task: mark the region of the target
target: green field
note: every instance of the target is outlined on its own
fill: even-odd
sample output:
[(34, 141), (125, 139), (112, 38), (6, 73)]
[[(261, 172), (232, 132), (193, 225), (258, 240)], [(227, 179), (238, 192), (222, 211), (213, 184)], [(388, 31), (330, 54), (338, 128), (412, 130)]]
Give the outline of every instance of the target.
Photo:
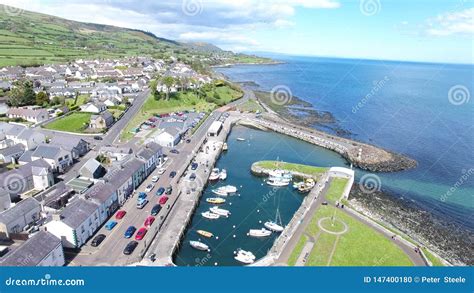
[[(391, 242), (381, 234), (346, 214), (341, 210), (331, 206), (321, 206), (315, 214), (305, 232), (315, 237), (316, 241), (314, 246), (307, 260), (306, 265), (311, 266), (409, 266), (413, 265), (411, 261), (405, 253), (397, 246)], [(291, 266), (301, 253), (301, 248), (306, 241), (300, 239), (296, 248), (290, 257), (288, 262)], [(334, 232), (341, 232), (344, 227), (344, 222), (348, 228), (347, 233), (337, 235), (321, 230), (318, 223), (321, 218), (326, 218), (323, 223), (322, 227)], [(332, 227), (331, 220), (333, 216), (336, 224)]]
[(263, 107), (258, 104), (257, 101), (251, 99), (238, 106), (237, 107), (238, 110), (242, 112), (252, 112), (254, 113), (258, 111), (263, 112)]
[(343, 192), (348, 182), (348, 179), (344, 178), (333, 178), (331, 184), (331, 185), (326, 196), (326, 199), (330, 202), (335, 203), (335, 202), (340, 200)]
[(328, 170), (328, 168), (311, 166), (298, 164), (290, 163), (275, 161), (260, 161), (255, 164), (258, 166), (265, 169), (282, 169), (284, 170), (298, 172), (317, 177)]
[(48, 124), (44, 126), (46, 129), (62, 131), (70, 132), (83, 133), (84, 131), (88, 127), (92, 113), (75, 112), (71, 114), (63, 117)]
[[(212, 102), (208, 102), (204, 99), (198, 97), (196, 93), (190, 91), (186, 92), (180, 92), (170, 96), (169, 100), (162, 99), (156, 100), (151, 94), (140, 110), (129, 122), (122, 132), (121, 137), (122, 140), (126, 141), (130, 139), (135, 135), (131, 131), (136, 128), (152, 116), (158, 114), (162, 114), (193, 109), (198, 112), (209, 112), (215, 109), (218, 105)], [(226, 104), (241, 97), (242, 93), (235, 90), (227, 86), (222, 86), (215, 89), (218, 93), (220, 98), (219, 100), (219, 104)], [(208, 93), (209, 96), (213, 96), (213, 93)]]

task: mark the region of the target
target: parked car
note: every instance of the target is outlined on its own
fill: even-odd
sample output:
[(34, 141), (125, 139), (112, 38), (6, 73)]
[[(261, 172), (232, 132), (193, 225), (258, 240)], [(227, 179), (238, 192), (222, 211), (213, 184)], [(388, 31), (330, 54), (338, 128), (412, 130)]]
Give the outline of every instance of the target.
[(91, 242), (91, 246), (96, 247), (100, 245), (106, 237), (104, 234), (98, 234), (96, 237), (95, 236)]
[(194, 173), (192, 173), (189, 178), (190, 178), (191, 181), (194, 181), (196, 178), (196, 174)]
[(176, 171), (172, 171), (169, 176), (170, 178), (174, 178), (176, 175), (177, 174)]
[(144, 200), (139, 200), (137, 203), (136, 207), (138, 208), (136, 209), (143, 209), (143, 208), (148, 202), (148, 200), (146, 199), (142, 199)]
[(151, 253), (153, 254), (149, 255), (148, 259), (153, 262), (156, 260), (156, 254), (155, 253)]
[(124, 256), (125, 255), (129, 255), (132, 254), (135, 249), (138, 245), (138, 242), (136, 241), (132, 241), (130, 242), (129, 242), (123, 251)]
[(147, 194), (144, 192), (139, 192), (139, 194), (137, 200), (143, 200), (147, 198)]
[(191, 141), (191, 139), (187, 139), (186, 142), (186, 143), (190, 143)]
[(163, 195), (164, 191), (165, 193), (165, 188), (161, 187), (156, 191), (156, 195), (159, 196)]
[(153, 223), (155, 221), (155, 217), (151, 216), (148, 216), (145, 221), (144, 224), (145, 227), (150, 227)]
[(166, 195), (171, 195), (171, 194), (173, 190), (174, 189), (170, 186), (168, 187), (167, 188), (165, 192)]
[(178, 154), (179, 154), (179, 151), (175, 149), (173, 149), (169, 151), (171, 152), (169, 153)]
[(151, 211), (151, 215), (155, 216), (159, 214), (157, 213), (159, 213), (161, 209), (161, 205), (157, 204), (155, 205), (154, 205)]
[(159, 177), (157, 176), (153, 176), (152, 178), (152, 182), (155, 183), (159, 180)]
[(161, 168), (158, 170), (158, 174), (161, 175), (165, 173), (166, 169), (165, 168)]
[(194, 170), (196, 170), (198, 167), (198, 163), (192, 163), (191, 165), (191, 169)]
[(154, 187), (154, 184), (151, 184), (147, 185), (147, 186), (145, 190), (146, 193), (147, 191), (147, 193), (152, 191)]
[(120, 210), (116, 213), (115, 218), (119, 220), (123, 218), (126, 214), (126, 211), (122, 210)]
[(116, 221), (112, 221), (112, 220), (106, 223), (108, 224), (105, 225), (105, 229), (110, 231), (111, 230), (117, 225), (117, 222)]
[(135, 240), (142, 240), (146, 234), (147, 233), (147, 229), (144, 227), (143, 227), (139, 229), (135, 236)]
[(322, 201), (322, 205), (328, 205), (328, 202), (324, 201), (323, 203)]
[(100, 136), (94, 136), (94, 140), (102, 140), (104, 139)]
[(168, 197), (166, 196), (162, 196), (161, 198), (160, 196), (159, 203), (159, 204), (163, 205), (166, 204), (167, 200), (168, 202)]
[(136, 230), (137, 229), (133, 226), (129, 226), (125, 232), (124, 235), (125, 238), (131, 238), (135, 232)]

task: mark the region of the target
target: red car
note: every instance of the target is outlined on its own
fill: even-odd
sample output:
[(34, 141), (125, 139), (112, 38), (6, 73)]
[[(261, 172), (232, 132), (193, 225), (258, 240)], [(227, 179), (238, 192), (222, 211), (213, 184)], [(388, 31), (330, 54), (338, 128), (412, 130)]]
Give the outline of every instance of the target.
[(163, 205), (166, 204), (166, 203), (168, 199), (168, 197), (166, 196), (162, 196), (159, 200), (159, 204)]
[(126, 215), (126, 211), (121, 210), (119, 211), (118, 211), (115, 217), (117, 219), (121, 219)]
[(145, 221), (144, 224), (145, 227), (150, 227), (153, 223), (155, 221), (155, 217), (151, 216), (148, 216)]
[(135, 240), (142, 240), (146, 234), (147, 233), (147, 229), (144, 227), (143, 227), (139, 229), (135, 236)]

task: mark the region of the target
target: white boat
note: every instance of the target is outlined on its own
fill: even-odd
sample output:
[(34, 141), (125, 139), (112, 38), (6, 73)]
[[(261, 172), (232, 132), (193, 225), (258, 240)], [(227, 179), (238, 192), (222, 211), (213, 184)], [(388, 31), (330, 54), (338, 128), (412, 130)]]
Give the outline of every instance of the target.
[(210, 219), (218, 219), (220, 216), (217, 214), (213, 213), (209, 211), (205, 211), (207, 212), (203, 212), (201, 215), (205, 218)]
[(245, 138), (237, 138), (237, 141), (245, 141)]
[(272, 233), (271, 231), (264, 228), (260, 228), (262, 229), (250, 229), (248, 235), (252, 237), (266, 237), (271, 235)]
[(216, 206), (214, 206), (210, 208), (210, 212), (211, 212), (220, 216), (228, 217), (231, 214), (230, 211), (223, 209), (220, 208)]
[(228, 150), (228, 146), (227, 143), (224, 143), (223, 146), (223, 151), (227, 151)]
[(288, 186), (290, 182), (289, 180), (275, 178), (273, 177), (269, 178), (268, 178), (266, 182), (268, 185), (278, 187)]
[(198, 250), (205, 251), (210, 251), (209, 246), (201, 242), (197, 241), (191, 241), (189, 242), (192, 247)]
[(255, 259), (253, 259), (245, 255), (241, 254), (237, 254), (234, 258), (236, 260), (242, 263), (247, 264), (251, 264), (255, 262)]
[(243, 250), (244, 249), (238, 248), (240, 249), (237, 249), (236, 255), (243, 255), (254, 260), (256, 259), (255, 255), (252, 252)]
[(275, 232), (282, 232), (284, 229), (285, 228), (272, 221), (268, 221), (264, 223), (264, 226), (268, 229)]
[(219, 179), (221, 180), (225, 180), (227, 177), (227, 173), (225, 169), (222, 169), (219, 175)]
[(213, 168), (209, 178), (210, 181), (214, 181), (219, 179), (220, 175), (220, 170), (217, 168)]
[(237, 191), (237, 187), (230, 185), (226, 185), (213, 190), (211, 191), (214, 193), (221, 196), (226, 196), (230, 193), (236, 193)]
[(269, 177), (279, 178), (283, 178), (291, 180), (293, 176), (290, 172), (284, 170), (276, 169), (269, 172)]

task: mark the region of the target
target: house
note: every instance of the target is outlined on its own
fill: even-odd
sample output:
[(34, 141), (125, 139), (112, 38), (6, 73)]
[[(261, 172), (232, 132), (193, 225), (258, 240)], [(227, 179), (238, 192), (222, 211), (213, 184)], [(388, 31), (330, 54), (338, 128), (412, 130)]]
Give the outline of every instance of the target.
[(20, 195), (33, 189), (40, 191), (46, 189), (54, 184), (54, 179), (50, 165), (44, 159), (39, 159), (20, 166), (16, 169), (11, 170), (6, 172), (0, 173), (0, 194), (8, 193), (12, 199), (16, 198)]
[(0, 266), (19, 266), (23, 267), (28, 266), (63, 266), (65, 262), (63, 247), (60, 239), (47, 231), (40, 231), (12, 251), (5, 255), (0, 262)]
[(5, 163), (16, 163), (17, 161), (21, 156), (24, 152), (25, 150), (24, 146), (20, 144), (14, 144), (16, 145), (2, 149), (0, 149), (0, 161), (2, 161)]
[(156, 167), (162, 164), (163, 152), (162, 147), (158, 144), (154, 142), (149, 142), (151, 143), (146, 144), (144, 148), (143, 148), (137, 153), (137, 157), (145, 161), (145, 171), (147, 176), (151, 174)]
[(64, 136), (60, 134), (55, 134), (49, 143), (50, 145), (61, 146), (64, 150), (69, 151), (72, 155), (73, 159), (78, 159), (86, 154), (90, 151), (90, 146), (88, 142), (81, 138), (77, 136)]
[(79, 171), (80, 176), (83, 177), (94, 179), (96, 179), (100, 178), (104, 176), (106, 172), (105, 168), (96, 160), (92, 158), (85, 163)]
[(34, 225), (40, 218), (41, 206), (39, 202), (35, 199), (30, 197), (23, 200), (19, 202), (12, 207), (0, 213), (0, 239), (10, 239), (12, 234), (17, 234), (24, 231), (25, 227), (30, 225)]
[(99, 154), (104, 156), (108, 158), (111, 161), (121, 161), (133, 153), (133, 150), (129, 147), (121, 147), (109, 146), (105, 146), (100, 149)]
[(106, 129), (113, 125), (114, 121), (114, 118), (112, 114), (108, 111), (104, 111), (98, 115), (92, 115), (90, 119), (90, 128), (95, 129)]
[(154, 137), (154, 141), (158, 144), (163, 147), (172, 147), (176, 146), (179, 142), (181, 138), (181, 130), (177, 128), (172, 127), (166, 129)]
[(99, 217), (99, 206), (91, 201), (80, 198), (77, 198), (69, 204), (58, 214), (54, 214), (52, 221), (45, 224), (46, 230), (61, 239), (63, 246), (69, 248), (79, 248), (86, 243), (89, 238), (94, 235), (95, 231), (100, 227), (101, 223)]
[(33, 129), (27, 128), (26, 127), (17, 134), (15, 135), (7, 135), (7, 137), (17, 144), (22, 144), (25, 148), (27, 150), (31, 150), (35, 149), (38, 145), (45, 143), (46, 139), (46, 136), (42, 133)]
[(98, 113), (96, 114), (103, 112), (107, 110), (107, 106), (103, 103), (99, 102), (94, 103), (90, 102), (83, 105), (80, 108), (82, 112), (94, 113)]
[(99, 219), (102, 224), (118, 209), (119, 205), (118, 199), (116, 191), (116, 187), (111, 184), (99, 182), (90, 188), (87, 192), (82, 195), (82, 197), (93, 202), (98, 205), (99, 209)]
[(19, 108), (10, 108), (6, 113), (8, 117), (12, 119), (16, 118), (20, 118), (33, 123), (37, 123), (45, 121), (49, 118), (48, 112), (44, 109)]
[(71, 152), (68, 151), (59, 146), (46, 144), (41, 144), (43, 145), (38, 146), (35, 151), (31, 155), (32, 162), (39, 159), (44, 159), (51, 167), (54, 172), (58, 172), (63, 173), (73, 164), (73, 160)]
[(118, 199), (120, 205), (123, 205), (130, 196), (140, 185), (147, 177), (145, 170), (145, 165), (143, 161), (136, 158), (129, 158), (128, 160), (110, 170), (104, 177), (105, 182), (115, 187)]

